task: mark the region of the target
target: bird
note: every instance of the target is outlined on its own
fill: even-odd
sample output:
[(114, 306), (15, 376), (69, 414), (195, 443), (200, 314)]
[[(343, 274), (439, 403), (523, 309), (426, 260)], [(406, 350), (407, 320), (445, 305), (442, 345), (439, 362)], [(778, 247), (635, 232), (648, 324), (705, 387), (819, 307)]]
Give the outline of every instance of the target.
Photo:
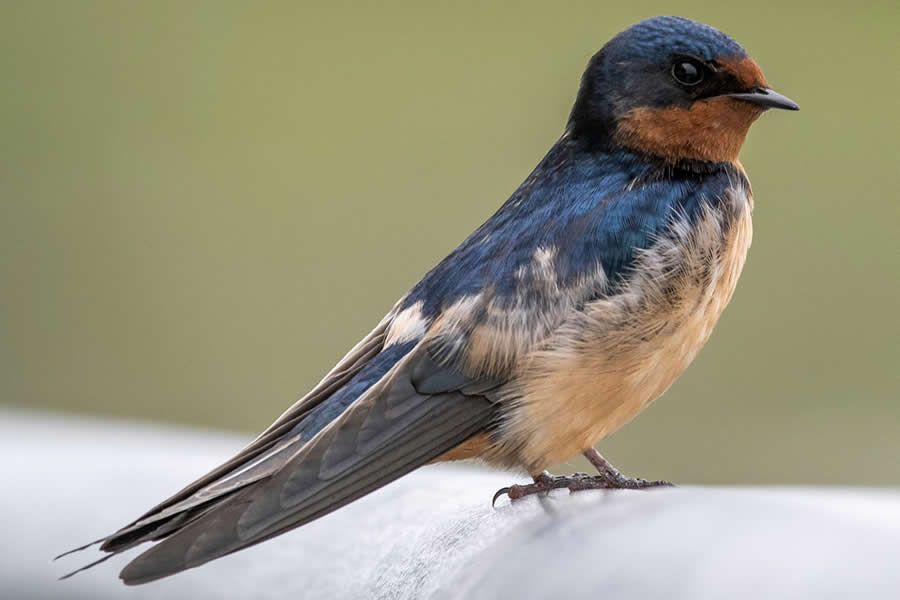
[[(753, 195), (738, 155), (752, 123), (767, 109), (799, 110), (796, 103), (771, 89), (759, 66), (735, 40), (717, 29), (686, 18), (663, 15), (640, 21), (611, 38), (588, 62), (563, 133), (532, 172), (497, 211), (395, 303), (388, 313), (320, 382), (239, 453), (117, 531), (94, 542), (105, 555), (82, 570), (145, 542), (156, 542), (124, 567), (119, 576), (127, 584), (145, 583), (189, 569), (269, 539), (317, 519), (428, 463), (472, 459), (529, 474), (533, 481), (499, 490), (512, 500), (553, 489), (646, 489), (668, 484), (623, 475), (593, 448), (662, 395), (698, 354), (732, 296), (751, 244)], [(597, 475), (551, 476), (545, 469), (581, 453), (597, 468)]]

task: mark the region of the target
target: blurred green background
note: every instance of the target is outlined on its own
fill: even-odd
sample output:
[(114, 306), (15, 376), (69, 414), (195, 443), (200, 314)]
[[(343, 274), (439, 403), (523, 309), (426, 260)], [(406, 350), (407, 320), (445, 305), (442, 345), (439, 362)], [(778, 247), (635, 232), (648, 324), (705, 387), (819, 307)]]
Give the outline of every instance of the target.
[(738, 39), (762, 65), (773, 87), (800, 102), (801, 113), (767, 113), (754, 128), (742, 155), (756, 195), (754, 246), (735, 298), (703, 353), (662, 400), (600, 447), (620, 468), (636, 475), (686, 482), (900, 484), (900, 381), (898, 377), (898, 198), (898, 9), (896, 3), (780, 3), (776, 14), (753, 3), (663, 2), (378, 3), (84, 2), (2, 2), (0, 16), (0, 286), (0, 402), (14, 407), (170, 422), (256, 433), (305, 391), (392, 306), (393, 301), (499, 206), (536, 164), (562, 130), (585, 62), (610, 36), (643, 17), (674, 11), (718, 26)]

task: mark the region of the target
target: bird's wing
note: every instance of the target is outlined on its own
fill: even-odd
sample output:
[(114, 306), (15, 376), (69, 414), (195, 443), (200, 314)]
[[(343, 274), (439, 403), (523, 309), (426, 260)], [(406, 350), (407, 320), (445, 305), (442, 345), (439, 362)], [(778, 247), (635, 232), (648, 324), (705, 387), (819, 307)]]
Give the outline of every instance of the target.
[[(126, 566), (120, 575), (126, 583), (135, 584), (163, 577), (260, 542), (322, 516), (440, 456), (488, 426), (494, 417), (495, 407), (488, 397), (489, 380), (475, 380), (452, 372), (432, 360), (421, 341), (409, 349), (398, 349), (407, 353), (324, 428), (289, 453), (282, 452), (267, 474), (227, 494), (161, 522), (165, 530), (145, 530), (138, 542), (161, 537), (165, 538)], [(113, 535), (103, 547), (116, 553), (134, 544), (134, 533), (142, 530), (124, 531), (123, 544)]]
[[(565, 245), (581, 239), (597, 218), (596, 188), (579, 182), (573, 193), (578, 202), (571, 205), (572, 194), (559, 192), (573, 174), (566, 169), (569, 152), (563, 146), (552, 151), (526, 182), (498, 212), (425, 277), (396, 306), (388, 323), (375, 330), (384, 348), (352, 377), (318, 386), (330, 396), (313, 406), (305, 400), (290, 410), (252, 445), (254, 455), (235, 464), (234, 460), (104, 541), (101, 549), (116, 553), (146, 540), (163, 540), (124, 570), (123, 577), (130, 582), (144, 581), (189, 567), (258, 542), (324, 514), (437, 457), (486, 428), (497, 415), (489, 396), (507, 381), (519, 357), (543, 339), (576, 308), (605, 284), (603, 267), (589, 255), (577, 264), (564, 255)], [(333, 457), (340, 457), (340, 469), (335, 470)], [(618, 251), (617, 243), (604, 246)]]
[[(489, 221), (413, 288), (378, 326), (323, 381), (237, 456), (198, 480), (115, 533), (100, 540), (102, 550), (115, 554), (141, 543), (172, 537), (196, 523), (208, 523), (230, 505), (273, 484), (288, 464), (305, 464), (315, 442), (309, 436), (335, 430), (337, 419), (365, 398), (377, 403), (376, 389), (383, 389), (385, 378), (392, 381), (397, 372), (384, 369), (407, 359), (395, 355), (398, 348), (422, 347), (417, 376), (421, 378), (423, 396), (448, 400), (445, 406), (470, 405), (474, 390), (484, 393), (503, 382), (519, 353), (544, 335), (572, 301), (556, 302), (559, 287), (551, 281), (555, 274), (543, 272), (540, 264), (532, 265), (534, 225), (541, 216), (530, 209), (519, 211), (511, 200)], [(409, 422), (409, 435), (428, 441), (430, 422)], [(484, 429), (489, 421), (478, 411), (470, 411), (471, 418), (480, 423), (467, 437)], [(445, 443), (437, 453), (412, 462), (407, 471), (455, 447)], [(516, 289), (507, 288), (498, 296), (494, 287), (516, 281)], [(400, 473), (379, 478), (377, 486), (385, 484)], [(514, 198), (530, 194), (527, 184)], [(502, 244), (503, 239), (518, 246), (510, 250)], [(485, 245), (481, 239), (493, 237), (493, 243)], [(336, 501), (334, 508), (349, 500)]]

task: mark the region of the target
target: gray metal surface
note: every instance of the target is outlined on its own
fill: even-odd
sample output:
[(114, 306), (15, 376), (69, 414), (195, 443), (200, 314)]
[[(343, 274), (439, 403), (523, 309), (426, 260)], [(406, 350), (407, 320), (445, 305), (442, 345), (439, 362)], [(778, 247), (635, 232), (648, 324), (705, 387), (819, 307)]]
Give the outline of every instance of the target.
[(557, 492), (546, 498), (530, 497), (511, 505), (505, 498), (492, 510), (489, 498), (497, 488), (521, 479), (517, 476), (457, 466), (426, 467), (325, 518), (269, 542), (162, 581), (135, 588), (123, 587), (115, 575), (125, 562), (118, 557), (62, 583), (55, 578), (97, 555), (88, 551), (50, 564), (52, 555), (113, 530), (238, 449), (247, 440), (218, 434), (127, 424), (0, 412), (0, 452), (4, 457), (3, 492), (0, 496), (0, 598), (126, 598), (255, 598), (438, 598), (442, 599), (545, 598), (816, 598), (900, 598), (900, 493), (893, 491), (780, 488), (713, 489), (688, 487), (648, 492)]

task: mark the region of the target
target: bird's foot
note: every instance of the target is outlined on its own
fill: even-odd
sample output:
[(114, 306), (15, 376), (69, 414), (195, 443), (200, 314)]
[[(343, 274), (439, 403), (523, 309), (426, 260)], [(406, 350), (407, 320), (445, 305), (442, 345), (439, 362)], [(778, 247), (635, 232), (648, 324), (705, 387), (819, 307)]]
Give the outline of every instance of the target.
[(599, 474), (593, 476), (583, 473), (576, 473), (566, 476), (555, 476), (545, 471), (533, 477), (534, 483), (523, 485), (515, 485), (502, 488), (495, 493), (492, 502), (492, 506), (499, 497), (505, 494), (513, 501), (528, 495), (557, 489), (566, 488), (572, 492), (591, 489), (641, 489), (674, 486), (666, 481), (652, 481), (627, 476), (621, 473), (607, 461), (596, 450), (592, 448), (584, 452), (585, 457), (597, 468)]
[(654, 481), (649, 481), (644, 479), (631, 477), (623, 474), (610, 463), (594, 448), (590, 448), (582, 453), (587, 459), (598, 471), (598, 477), (608, 483), (607, 489), (643, 489), (655, 487), (675, 487), (672, 483), (660, 480)]
[(672, 486), (668, 481), (650, 481), (637, 478), (633, 478), (619, 474), (619, 477), (612, 479), (604, 475), (591, 476), (585, 473), (575, 473), (564, 476), (555, 476), (545, 472), (534, 477), (534, 483), (521, 485), (517, 484), (502, 488), (496, 492), (492, 500), (492, 505), (496, 503), (497, 499), (505, 494), (512, 500), (516, 500), (525, 496), (557, 489), (565, 488), (572, 492), (591, 489), (643, 489), (655, 487)]

